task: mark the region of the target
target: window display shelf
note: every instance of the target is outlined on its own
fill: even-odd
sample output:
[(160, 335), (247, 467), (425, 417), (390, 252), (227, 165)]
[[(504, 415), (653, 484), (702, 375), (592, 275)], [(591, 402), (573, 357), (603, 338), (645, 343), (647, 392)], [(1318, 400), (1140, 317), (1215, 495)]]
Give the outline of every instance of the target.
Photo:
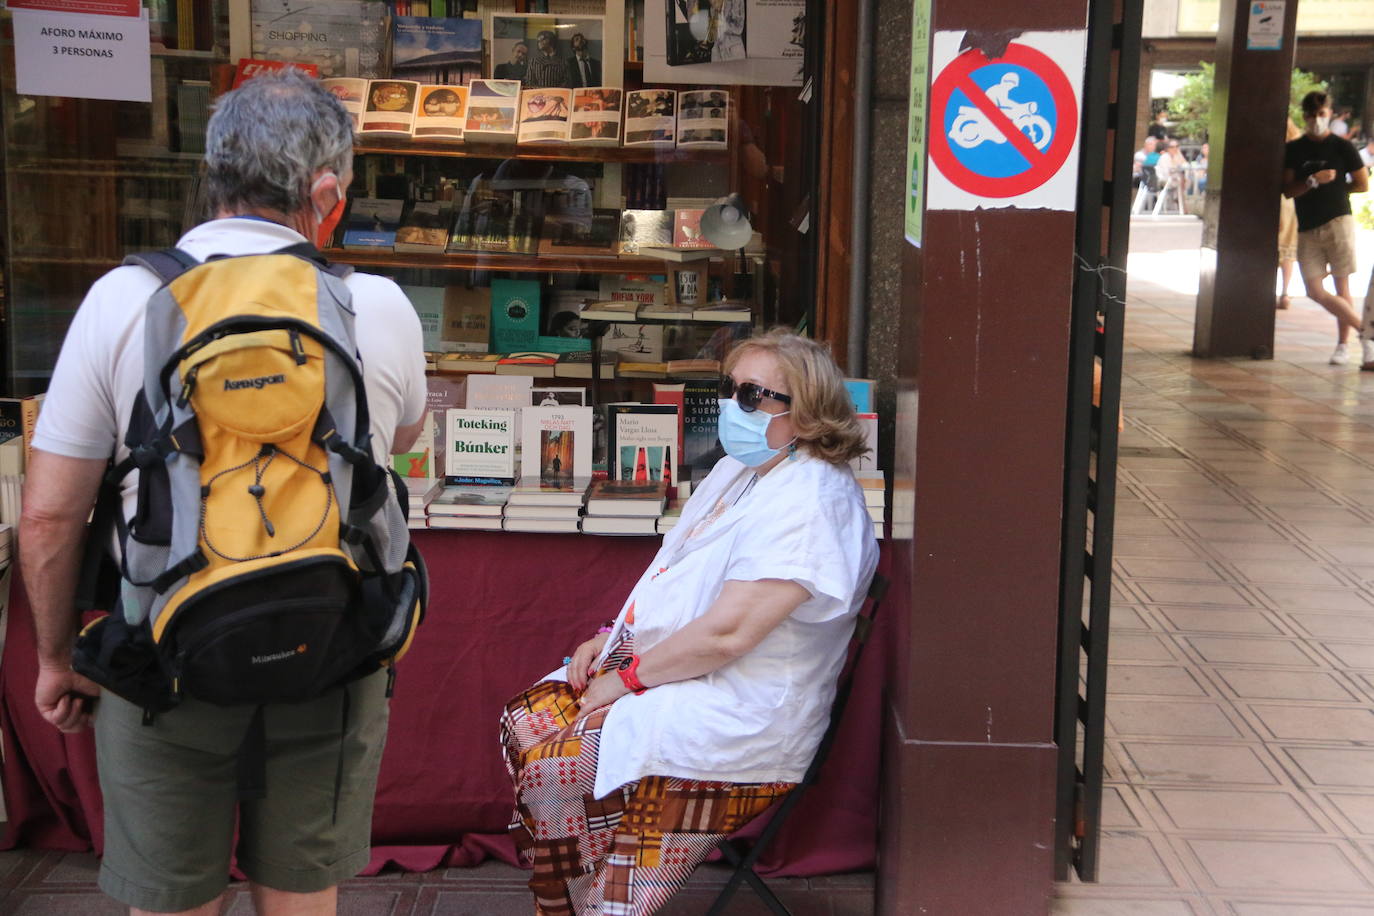
[(574, 144), (523, 145), (509, 144), (469, 144), (462, 142), (430, 142), (364, 137), (355, 142), (354, 152), (359, 155), (373, 154), (548, 161), (622, 163), (707, 162), (726, 163), (729, 157), (729, 150), (673, 149), (578, 146)]
[(664, 273), (667, 268), (663, 259), (641, 257), (583, 257), (486, 254), (477, 252), (435, 255), (381, 251), (374, 252), (330, 247), (323, 252), (328, 259), (362, 268), (375, 267), (463, 270), (485, 270), (505, 272), (522, 272), (609, 274), (625, 274)]

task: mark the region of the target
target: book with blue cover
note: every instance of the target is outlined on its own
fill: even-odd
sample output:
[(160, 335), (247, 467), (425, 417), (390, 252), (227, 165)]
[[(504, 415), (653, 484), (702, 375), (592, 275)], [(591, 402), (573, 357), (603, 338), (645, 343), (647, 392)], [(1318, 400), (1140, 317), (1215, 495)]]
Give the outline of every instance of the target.
[(352, 200), (343, 235), (343, 248), (369, 250), (374, 249), (393, 250), (405, 201), (379, 198), (358, 198)]
[(394, 20), (392, 59), (393, 74), (396, 78), (414, 80), (425, 83), (461, 85), (481, 76), (482, 58), (482, 23), (481, 19), (438, 18), (415, 16), (397, 16)]

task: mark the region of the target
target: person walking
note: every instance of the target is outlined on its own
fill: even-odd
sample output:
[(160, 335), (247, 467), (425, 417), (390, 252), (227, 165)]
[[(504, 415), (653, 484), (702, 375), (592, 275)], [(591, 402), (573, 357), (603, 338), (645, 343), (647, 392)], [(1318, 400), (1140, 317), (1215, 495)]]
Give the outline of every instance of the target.
[[(1349, 195), (1368, 190), (1368, 175), (1353, 143), (1330, 132), (1331, 110), (1329, 95), (1315, 90), (1304, 97), (1301, 104), (1306, 129), (1304, 135), (1286, 144), (1282, 191), (1285, 196), (1293, 199), (1298, 223), (1297, 261), (1308, 295), (1337, 319), (1337, 345), (1328, 362), (1334, 366), (1348, 363), (1347, 338), (1353, 328), (1362, 339), (1362, 368), (1374, 370), (1374, 338), (1361, 332), (1361, 320), (1353, 309), (1348, 277), (1355, 272), (1355, 228)], [(1335, 287), (1334, 294), (1323, 287), (1323, 280), (1329, 271)]]

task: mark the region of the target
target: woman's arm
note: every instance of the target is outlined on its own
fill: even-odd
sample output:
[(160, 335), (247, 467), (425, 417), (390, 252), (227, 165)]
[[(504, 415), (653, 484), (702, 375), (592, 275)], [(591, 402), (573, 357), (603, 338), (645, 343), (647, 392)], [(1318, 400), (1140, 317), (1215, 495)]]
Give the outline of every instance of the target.
[[(748, 653), (811, 595), (797, 582), (775, 579), (753, 581), (726, 580), (717, 598), (706, 613), (642, 654), (637, 672), (641, 683), (648, 687), (705, 675)], [(582, 699), (581, 716), (612, 702), (630, 692), (617, 675), (610, 674), (593, 679)]]

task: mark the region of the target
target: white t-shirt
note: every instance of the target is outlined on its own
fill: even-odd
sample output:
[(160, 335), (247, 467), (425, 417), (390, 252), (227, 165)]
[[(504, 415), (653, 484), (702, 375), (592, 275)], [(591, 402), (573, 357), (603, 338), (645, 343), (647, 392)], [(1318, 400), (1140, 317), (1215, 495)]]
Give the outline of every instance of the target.
[[(33, 447), (68, 457), (122, 460), (129, 453), (122, 440), (143, 378), (143, 327), (146, 302), (160, 281), (143, 266), (120, 266), (93, 283), (68, 330), (34, 434)], [(387, 464), (396, 428), (419, 422), (425, 406), (426, 388), (421, 327), (416, 312), (398, 286), (388, 278), (354, 272), (347, 280), (356, 316), (356, 338), (362, 359), (376, 459)], [(201, 261), (214, 254), (237, 255), (268, 252), (305, 241), (297, 232), (281, 225), (250, 217), (211, 220), (189, 231), (177, 246)], [(124, 479), (125, 515), (135, 508), (137, 473)]]
[[(800, 781), (824, 732), (852, 626), (877, 563), (878, 551), (861, 491), (850, 470), (798, 452), (795, 460), (784, 461), (749, 488), (743, 485), (754, 472), (730, 456), (720, 460), (693, 495), (679, 521), (625, 603), (607, 645), (613, 645), (632, 606), (636, 652), (643, 653), (710, 609), (726, 580), (790, 579), (812, 594), (746, 655), (700, 677), (665, 684), (615, 701), (602, 728), (594, 794), (599, 798), (627, 782), (651, 775), (735, 782)], [(725, 509), (713, 522), (689, 537), (724, 495)]]

